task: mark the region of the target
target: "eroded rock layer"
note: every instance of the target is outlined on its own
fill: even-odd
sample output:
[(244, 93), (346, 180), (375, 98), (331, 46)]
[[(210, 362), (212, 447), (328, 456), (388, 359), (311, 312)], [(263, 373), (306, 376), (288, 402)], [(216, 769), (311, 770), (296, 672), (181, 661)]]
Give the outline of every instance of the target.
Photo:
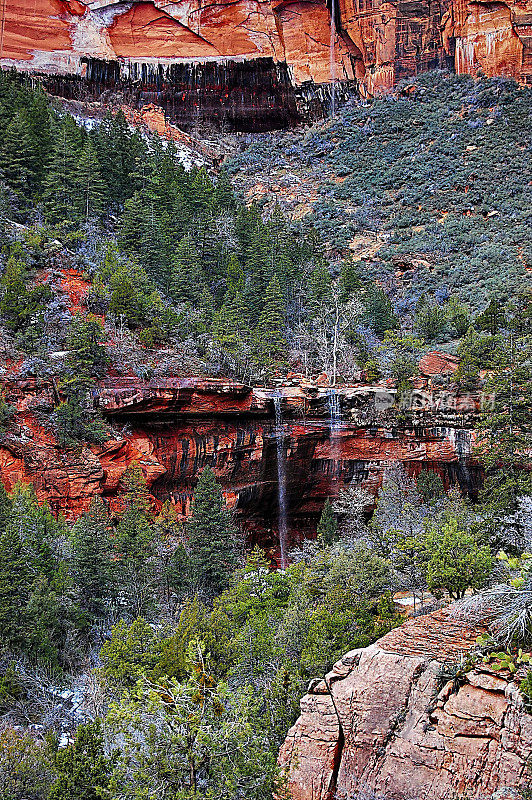
[[(342, 387), (336, 390), (338, 415), (331, 420), (330, 388), (292, 386), (274, 390), (248, 387), (225, 380), (179, 379), (157, 379), (145, 384), (133, 379), (108, 380), (101, 385), (96, 402), (116, 433), (104, 446), (83, 447), (80, 452), (60, 450), (48, 422), (57, 400), (52, 384), (16, 380), (6, 386), (5, 399), (17, 407), (15, 423), (0, 441), (0, 476), (9, 490), (19, 480), (35, 483), (39, 497), (48, 499), (54, 510), (75, 518), (97, 493), (109, 499), (112, 507), (120, 503), (122, 475), (132, 462), (141, 464), (156, 505), (170, 499), (184, 518), (189, 512), (194, 488), (202, 468), (211, 465), (223, 486), (228, 503), (240, 519), (250, 540), (274, 551), (278, 541), (278, 438), (283, 452), (290, 535), (293, 542), (314, 534), (325, 499), (351, 483), (361, 484), (374, 496), (386, 465), (400, 461), (412, 475), (425, 467), (438, 471), (447, 485), (456, 484), (474, 496), (478, 487), (479, 469), (471, 459), (471, 443), (476, 407), (452, 404), (444, 391), (418, 389), (414, 396), (414, 407), (400, 425), (393, 405), (394, 391), (383, 386)], [(281, 410), (281, 422), (274, 417), (274, 398)]]
[(506, 75), (525, 82), (532, 82), (532, 0), (334, 0), (334, 23), (326, 0), (205, 0), (48, 0), (9, 0), (1, 7), (0, 64), (65, 78), (48, 82), (50, 90), (71, 98), (103, 97), (109, 102), (157, 103), (172, 121), (186, 127), (206, 120), (238, 129), (255, 130), (289, 125), (306, 116), (322, 113), (328, 102), (328, 92), (319, 88), (335, 82), (348, 86), (356, 82), (362, 95), (388, 90), (402, 78), (442, 66), (471, 74)]
[(288, 789), (292, 800), (321, 800), (375, 797), (384, 800), (443, 800), (450, 797), (467, 797), (473, 800), (517, 796), (517, 790), (527, 773), (527, 762), (532, 752), (532, 716), (524, 710), (516, 679), (508, 673), (496, 673), (480, 661), (450, 681), (442, 677), (442, 666), (457, 668), (460, 660), (473, 646), (479, 631), (471, 630), (448, 609), (406, 622), (370, 647), (352, 651), (341, 659), (323, 681), (315, 681), (301, 702), (301, 716), (290, 731), (281, 752), (280, 763), (288, 769)]

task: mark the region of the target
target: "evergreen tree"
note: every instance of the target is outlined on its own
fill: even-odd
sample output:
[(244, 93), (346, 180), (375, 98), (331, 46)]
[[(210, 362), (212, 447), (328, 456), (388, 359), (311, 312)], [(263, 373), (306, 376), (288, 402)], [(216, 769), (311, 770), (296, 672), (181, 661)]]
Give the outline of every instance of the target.
[(349, 259), (342, 263), (340, 278), (341, 296), (344, 301), (348, 299), (354, 292), (358, 292), (362, 287), (362, 283), (357, 265), (353, 260)]
[(0, 313), (6, 325), (13, 330), (16, 331), (23, 327), (28, 318), (29, 311), (28, 307), (29, 293), (26, 286), (26, 265), (12, 255), (8, 260), (4, 273), (0, 281), (1, 298), (0, 303)]
[(146, 160), (147, 146), (138, 133), (132, 133), (123, 112), (119, 111), (116, 115), (108, 113), (94, 135), (94, 142), (101, 170), (101, 174), (107, 185), (107, 201), (114, 208), (120, 208), (128, 197), (132, 195), (136, 183), (135, 174), (137, 164)]
[(382, 289), (378, 287), (373, 287), (369, 292), (365, 302), (366, 308), (366, 323), (373, 329), (377, 336), (382, 337), (387, 330), (392, 330), (397, 328), (399, 324), (393, 309), (391, 301)]
[(432, 502), (445, 496), (445, 488), (441, 477), (436, 473), (431, 470), (422, 470), (416, 480), (416, 486), (419, 493), (424, 502)]
[(236, 255), (232, 254), (229, 260), (227, 270), (227, 291), (233, 296), (244, 291), (245, 284), (245, 278), (243, 269)]
[(95, 148), (90, 139), (84, 144), (81, 154), (75, 179), (75, 187), (76, 207), (78, 218), (84, 220), (95, 217), (99, 217), (102, 213), (106, 188), (101, 176), (100, 169)]
[(101, 341), (104, 336), (103, 328), (98, 318), (91, 314), (85, 315), (78, 312), (74, 317), (69, 328), (66, 343), (69, 353), (67, 361), (67, 367), (71, 377), (62, 383), (62, 389), (70, 391), (71, 387), (80, 385), (83, 389), (87, 386), (92, 386), (93, 378), (100, 377), (108, 361), (107, 351)]
[(230, 178), (226, 170), (222, 169), (219, 174), (216, 183), (214, 191), (214, 195), (217, 207), (220, 209), (232, 210), (236, 204), (233, 189)]
[(330, 546), (336, 541), (337, 535), (337, 521), (329, 498), (327, 498), (323, 508), (317, 528), (317, 538), (319, 543), (323, 546)]
[(310, 285), (311, 295), (315, 305), (323, 302), (327, 302), (330, 298), (332, 290), (332, 278), (329, 268), (325, 262), (320, 262), (314, 269), (310, 276)]
[(206, 281), (197, 254), (196, 248), (191, 236), (187, 235), (179, 242), (173, 262), (170, 293), (175, 302), (179, 303), (188, 302), (195, 304), (199, 302), (206, 287)]
[(267, 228), (260, 219), (251, 233), (245, 269), (248, 279), (245, 291), (245, 300), (250, 312), (251, 323), (256, 323), (260, 316), (266, 291), (274, 273), (273, 264), (273, 255), (269, 233)]
[(508, 341), (500, 343), (500, 351), (496, 359), (500, 366), (492, 372), (484, 387), (485, 402), (477, 429), (477, 453), (486, 471), (486, 479), (482, 497), (487, 503), (494, 521), (504, 511), (516, 511), (519, 497), (529, 495), (532, 491), (532, 417), (530, 413), (530, 399), (532, 395), (532, 342), (529, 336), (519, 338), (510, 333)]
[(147, 231), (146, 216), (146, 208), (144, 196), (143, 192), (137, 191), (134, 195), (125, 202), (124, 210), (120, 220), (120, 224), (118, 241), (121, 249), (130, 256), (141, 256), (143, 252), (144, 240)]
[(0, 165), (4, 177), (9, 186), (19, 195), (27, 200), (37, 191), (41, 165), (39, 161), (39, 151), (38, 140), (32, 126), (30, 114), (25, 110), (21, 110), (13, 117), (6, 130), (0, 154)]
[(104, 742), (100, 719), (94, 721), (78, 727), (76, 733), (74, 741), (65, 748), (56, 752), (54, 768), (57, 776), (48, 795), (48, 800), (98, 800), (109, 796), (110, 780), (115, 756), (107, 757), (105, 753)]
[(233, 295), (227, 292), (222, 306), (215, 316), (213, 326), (213, 335), (223, 349), (232, 354), (236, 354), (242, 351), (243, 347), (249, 336), (249, 331), (246, 324), (247, 316), (247, 311), (245, 307), (241, 296), (238, 292)]
[(284, 331), (285, 327), (285, 310), (284, 303), (277, 275), (273, 276), (267, 288), (262, 304), (263, 308), (255, 332), (255, 349), (258, 363), (268, 369), (282, 366), (285, 362), (287, 344)]
[(8, 494), (2, 481), (0, 479), (0, 531), (4, 530), (10, 518), (11, 514), (11, 509), (12, 505), (10, 496)]
[(214, 188), (210, 179), (204, 167), (201, 167), (199, 170), (193, 171), (193, 177), (191, 190), (192, 208), (194, 215), (201, 217), (210, 216), (213, 209), (213, 205), (215, 198)]
[(57, 224), (67, 220), (76, 219), (80, 209), (79, 192), (77, 187), (79, 166), (82, 149), (82, 136), (81, 131), (71, 116), (67, 114), (59, 122), (56, 130), (50, 164), (43, 185), (43, 197), (48, 217), (52, 223)]
[(126, 488), (125, 497), (125, 510), (120, 519), (116, 534), (117, 549), (119, 553), (119, 563), (118, 567), (127, 611), (133, 616), (138, 617), (150, 610), (154, 599), (154, 588), (156, 584), (155, 557), (155, 529), (149, 518), (149, 496), (145, 479), (139, 465), (132, 465), (127, 471), (124, 478)]
[(109, 602), (113, 595), (115, 586), (115, 563), (113, 558), (114, 552), (111, 524), (107, 510), (100, 497), (95, 497), (91, 502), (89, 510), (83, 514), (74, 525), (72, 533), (72, 569), (74, 584), (82, 605), (92, 614), (97, 615), (104, 613)]
[(258, 225), (261, 224), (261, 217), (259, 209), (253, 203), (249, 208), (244, 204), (240, 204), (235, 217), (235, 228), (239, 243), (239, 255), (241, 263), (246, 263), (247, 261), (253, 233)]
[(501, 328), (505, 327), (506, 321), (506, 317), (504, 309), (501, 303), (496, 298), (492, 297), (489, 302), (488, 306), (484, 310), (475, 320), (475, 325), (478, 330), (486, 331), (493, 336), (497, 334)]
[(436, 304), (429, 302), (426, 296), (422, 296), (416, 307), (416, 315), (414, 325), (416, 333), (422, 338), (428, 341), (433, 341), (438, 339), (444, 331), (445, 327), (446, 319), (444, 310)]
[(143, 272), (135, 263), (120, 264), (112, 275), (109, 281), (111, 291), (109, 303), (109, 309), (119, 320), (123, 317), (128, 325), (133, 328), (140, 326), (145, 319), (144, 306), (141, 293), (145, 282)]
[(196, 586), (210, 594), (218, 594), (228, 586), (231, 575), (238, 562), (239, 548), (237, 532), (226, 504), (220, 487), (211, 468), (206, 466), (201, 473), (194, 493), (193, 512), (187, 525), (188, 541), (187, 546), (190, 558), (191, 576)]
[(452, 600), (462, 599), (469, 588), (480, 589), (489, 576), (493, 568), (492, 558), (489, 547), (479, 545), (474, 536), (466, 530), (462, 530), (457, 519), (450, 519), (443, 525), (442, 530), (433, 534), (433, 542), (429, 539), (428, 545), (430, 558), (427, 568), (427, 581), (429, 589), (437, 594), (443, 589), (447, 590)]
[(26, 558), (26, 566), (35, 580), (42, 576), (59, 589), (63, 589), (65, 584), (65, 576), (64, 565), (58, 554), (57, 541), (65, 535), (65, 522), (61, 517), (57, 519), (53, 516), (48, 502), (39, 503), (34, 485), (16, 484), (13, 492), (9, 519), (6, 530), (11, 531), (20, 537)]
[(470, 325), (470, 314), (466, 305), (460, 303), (455, 297), (451, 297), (447, 305), (446, 312), (449, 322), (454, 332), (458, 336), (462, 336), (466, 334)]
[(27, 559), (20, 534), (15, 526), (10, 526), (0, 531), (0, 648), (17, 649), (22, 646), (24, 640), (26, 625), (25, 607), (28, 599), (31, 576)]

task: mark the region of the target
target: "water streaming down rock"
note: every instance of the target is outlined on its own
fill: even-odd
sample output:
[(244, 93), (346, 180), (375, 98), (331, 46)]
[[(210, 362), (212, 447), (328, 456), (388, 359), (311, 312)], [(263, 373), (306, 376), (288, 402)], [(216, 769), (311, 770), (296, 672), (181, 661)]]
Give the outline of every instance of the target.
[(284, 442), (284, 431), (282, 411), (282, 395), (279, 393), (273, 397), (275, 417), (276, 456), (277, 466), (278, 490), (278, 523), (281, 567), (283, 570), (286, 566), (287, 522), (286, 483), (286, 456)]
[(329, 413), (330, 445), (331, 463), (332, 461), (331, 474), (331, 485), (336, 477), (339, 478), (340, 470), (340, 458), (339, 435), (341, 424), (341, 403), (340, 396), (336, 390), (332, 388), (328, 390), (327, 399), (327, 405)]

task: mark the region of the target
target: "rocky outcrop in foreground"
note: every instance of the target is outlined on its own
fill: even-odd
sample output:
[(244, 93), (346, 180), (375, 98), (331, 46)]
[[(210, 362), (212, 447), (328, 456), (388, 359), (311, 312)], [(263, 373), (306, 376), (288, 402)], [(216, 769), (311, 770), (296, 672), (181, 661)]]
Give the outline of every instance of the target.
[(447, 609), (406, 622), (369, 647), (350, 652), (342, 658), (324, 680), (313, 682), (301, 703), (301, 716), (289, 733), (281, 751), (280, 763), (287, 768), (291, 800), (356, 800), (369, 797), (390, 800), (444, 800), (461, 797), (483, 800), (496, 796), (512, 796), (527, 775), (526, 763), (532, 753), (532, 716), (525, 711), (518, 687), (509, 673), (498, 674), (481, 662), (458, 673), (456, 680), (444, 680), (472, 646), (479, 631), (469, 629)]

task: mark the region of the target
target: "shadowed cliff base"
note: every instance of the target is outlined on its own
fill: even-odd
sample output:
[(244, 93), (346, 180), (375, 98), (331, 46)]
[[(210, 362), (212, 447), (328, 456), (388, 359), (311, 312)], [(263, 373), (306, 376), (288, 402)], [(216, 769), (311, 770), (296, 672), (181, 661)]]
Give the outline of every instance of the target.
[[(275, 63), (272, 58), (259, 58), (247, 61), (231, 61), (199, 63), (177, 63), (166, 65), (147, 63), (130, 64), (125, 73), (119, 62), (85, 58), (82, 60), (84, 75), (40, 75), (44, 89), (52, 95), (71, 100), (104, 102), (107, 106), (122, 105), (140, 109), (147, 104), (154, 104), (163, 110), (168, 121), (185, 130), (208, 124), (223, 130), (245, 132), (258, 132), (292, 127), (302, 122), (322, 118), (328, 114), (331, 104), (332, 84), (319, 85), (309, 81), (297, 86), (286, 63)], [(336, 81), (334, 89), (336, 103), (346, 99), (356, 91), (356, 81)]]

